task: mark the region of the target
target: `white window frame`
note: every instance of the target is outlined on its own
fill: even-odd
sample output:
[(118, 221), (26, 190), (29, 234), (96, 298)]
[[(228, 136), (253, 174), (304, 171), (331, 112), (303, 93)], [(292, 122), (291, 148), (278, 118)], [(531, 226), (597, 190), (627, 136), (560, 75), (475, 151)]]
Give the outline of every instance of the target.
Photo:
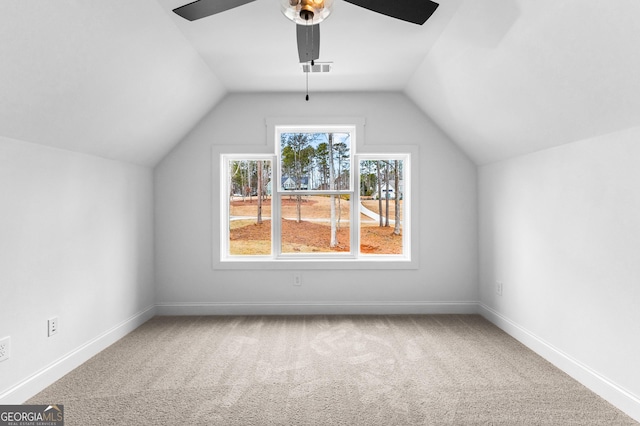
[(274, 253), (274, 238), (275, 234), (274, 225), (273, 210), (274, 193), (272, 188), (271, 204), (271, 233), (272, 237), (271, 246), (271, 254), (267, 255), (258, 255), (244, 256), (230, 255), (229, 238), (229, 224), (230, 218), (228, 201), (231, 197), (230, 188), (228, 184), (228, 179), (230, 172), (229, 165), (231, 161), (271, 161), (272, 169), (272, 185), (273, 187), (274, 169), (276, 162), (276, 157), (272, 154), (220, 154), (220, 195), (221, 199), (220, 206), (220, 231), (221, 237), (219, 242), (220, 246), (221, 261), (224, 262), (237, 260), (238, 261), (249, 261), (253, 260), (260, 261), (268, 261), (273, 259)]
[[(357, 223), (357, 213), (354, 207), (356, 201), (357, 193), (354, 181), (354, 167), (357, 136), (355, 125), (324, 125), (306, 126), (274, 125), (275, 134), (276, 168), (278, 188), (274, 193), (272, 208), (274, 225), (273, 230), (274, 250), (273, 254), (276, 260), (311, 260), (315, 261), (338, 260), (357, 260), (358, 256), (357, 246), (353, 243), (358, 239), (357, 231), (353, 225)], [(351, 205), (349, 218), (350, 222), (350, 252), (306, 253), (282, 253), (281, 224), (282, 224), (281, 205), (282, 197), (293, 195), (310, 195), (318, 195), (350, 195), (350, 201)], [(282, 134), (291, 133), (332, 133), (350, 133), (350, 167), (349, 190), (286, 190), (281, 187), (282, 174), (280, 141)], [(274, 198), (277, 193), (277, 200)], [(277, 203), (277, 207), (273, 206)]]
[[(417, 154), (417, 145), (390, 145), (370, 147), (363, 142), (364, 118), (287, 118), (267, 119), (267, 143), (253, 146), (244, 145), (240, 148), (231, 146), (213, 146), (213, 163), (220, 172), (213, 174), (213, 194), (218, 194), (218, 200), (214, 200), (214, 206), (219, 203), (219, 222), (214, 222), (213, 243), (213, 269), (418, 269), (417, 246), (411, 237), (414, 230), (411, 224), (413, 193), (411, 186), (416, 177), (411, 168), (411, 157)], [(405, 181), (403, 191), (403, 255), (360, 254), (360, 194), (359, 167), (361, 159), (371, 160), (382, 159), (388, 160), (399, 159), (403, 161)], [(340, 192), (350, 194), (350, 238), (350, 253), (281, 253), (281, 228), (280, 197), (298, 193), (311, 193), (316, 194)], [(271, 227), (271, 255), (255, 255), (245, 256), (229, 255), (229, 213), (228, 209), (229, 185), (223, 184), (229, 176), (229, 162), (235, 160), (268, 160), (272, 162)], [(336, 131), (344, 132), (348, 129), (351, 134), (350, 154), (350, 189), (334, 191), (281, 190), (280, 143), (280, 133), (306, 133)]]
[[(359, 168), (361, 160), (399, 160), (403, 161), (404, 175), (405, 176), (403, 190), (402, 228), (403, 250), (403, 255), (371, 254), (360, 254), (360, 256), (366, 259), (374, 259), (378, 261), (388, 261), (399, 260), (410, 261), (412, 252), (411, 235), (411, 207), (412, 201), (411, 180), (411, 153), (374, 153), (358, 154), (355, 156), (357, 171), (360, 178)], [(358, 211), (357, 218), (358, 250), (360, 246), (360, 242), (361, 216)], [(358, 209), (361, 204), (359, 187), (361, 182), (358, 182), (357, 201)]]

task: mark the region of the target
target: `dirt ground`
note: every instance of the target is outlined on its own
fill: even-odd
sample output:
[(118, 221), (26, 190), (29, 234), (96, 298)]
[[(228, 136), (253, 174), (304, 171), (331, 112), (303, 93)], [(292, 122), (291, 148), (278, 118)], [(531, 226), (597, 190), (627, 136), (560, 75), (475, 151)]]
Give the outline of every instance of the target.
[[(307, 217), (322, 218), (329, 218), (330, 214), (330, 198), (327, 196), (315, 196), (311, 197), (303, 197), (301, 202), (303, 215)], [(257, 207), (257, 197), (247, 198), (243, 201), (239, 196), (230, 202), (230, 214), (233, 216), (255, 216)], [(296, 217), (296, 199), (285, 196), (282, 200), (282, 213), (283, 217)], [(362, 205), (377, 213), (379, 205), (377, 200), (363, 200)], [(263, 204), (263, 216), (270, 216), (271, 212), (271, 198), (268, 198)], [(349, 218), (349, 203), (343, 201), (341, 204), (343, 217)], [(389, 214), (391, 220), (395, 215), (395, 207), (394, 200), (390, 200), (389, 205)], [(382, 200), (382, 209), (385, 210), (385, 200)]]
[[(349, 217), (349, 203), (342, 201), (340, 210), (343, 221), (337, 235), (338, 247), (330, 248), (330, 223), (317, 220), (328, 219), (330, 215), (330, 197), (314, 196), (302, 200), (302, 222), (293, 220), (296, 216), (296, 199), (282, 198), (282, 213), (284, 218), (282, 222), (282, 248), (284, 253), (339, 252), (350, 252), (349, 225), (347, 221)], [(230, 246), (231, 254), (270, 254), (270, 220), (265, 219), (262, 224), (256, 224), (254, 218), (249, 220), (233, 221), (230, 233)], [(367, 222), (361, 222), (360, 252), (370, 254), (402, 254), (402, 236), (393, 235), (393, 224), (389, 227), (379, 227), (377, 222), (367, 218)], [(255, 197), (250, 201), (235, 200), (230, 203), (230, 212), (232, 216), (256, 216), (257, 202)], [(262, 216), (270, 218), (270, 202), (263, 202)], [(367, 208), (377, 210), (377, 201), (367, 201)], [(390, 217), (394, 218), (393, 202), (390, 202)]]

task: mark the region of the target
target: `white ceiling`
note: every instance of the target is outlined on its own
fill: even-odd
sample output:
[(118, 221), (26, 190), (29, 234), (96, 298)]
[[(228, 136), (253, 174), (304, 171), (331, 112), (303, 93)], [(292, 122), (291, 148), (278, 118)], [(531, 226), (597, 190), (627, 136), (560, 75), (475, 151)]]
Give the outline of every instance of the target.
[(471, 0), (465, 2), (422, 63), (405, 90), (427, 114), (478, 163), (486, 163), (571, 142), (626, 130), (640, 125), (640, 2), (636, 0), (617, 0), (610, 2), (591, 0)]
[[(332, 75), (312, 75), (309, 90), (316, 91), (401, 91), (454, 13), (460, 0), (443, 2), (432, 19), (424, 26), (408, 23), (369, 11), (340, 0), (335, 0), (333, 12), (328, 19), (320, 24), (320, 62), (333, 62)], [(305, 76), (299, 64), (296, 41), (296, 25), (284, 17), (280, 10), (279, 0), (258, 0), (252, 3), (215, 15), (195, 21), (188, 21), (172, 13), (172, 19), (229, 91), (234, 92), (292, 91), (305, 92)], [(168, 12), (190, 0), (158, 0)]]
[[(570, 142), (640, 126), (640, 27), (636, 24), (640, 3), (636, 0), (597, 1), (593, 0), (440, 0), (440, 7), (424, 27), (406, 23), (336, 0), (333, 15), (321, 25), (321, 61), (333, 61), (331, 74), (310, 76), (310, 91), (403, 91), (479, 164), (490, 162)], [(170, 11), (190, 0), (56, 0), (0, 1), (0, 136), (153, 166), (228, 92), (305, 92), (305, 78), (297, 61), (295, 25), (280, 14), (278, 0), (260, 0), (220, 14), (189, 23)]]
[(199, 54), (174, 25), (168, 13), (154, 0), (82, 0), (0, 1), (0, 136), (151, 166), (157, 163), (225, 93), (225, 89), (206, 65)]

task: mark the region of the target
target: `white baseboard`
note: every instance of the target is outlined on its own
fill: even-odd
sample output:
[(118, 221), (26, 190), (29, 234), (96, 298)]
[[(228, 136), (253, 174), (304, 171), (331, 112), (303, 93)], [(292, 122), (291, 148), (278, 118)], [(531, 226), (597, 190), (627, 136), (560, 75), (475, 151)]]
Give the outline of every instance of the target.
[(156, 315), (163, 315), (343, 315), (354, 314), (358, 315), (375, 314), (387, 315), (400, 314), (477, 314), (477, 302), (460, 301), (460, 302), (328, 302), (306, 302), (242, 303), (161, 303), (156, 305)]
[(518, 324), (482, 303), (478, 303), (478, 313), (535, 352), (547, 360), (598, 395), (634, 419), (640, 422), (640, 398), (600, 374), (537, 336)]
[(156, 315), (155, 306), (150, 306), (120, 323), (58, 359), (20, 382), (0, 395), (0, 404), (4, 405), (21, 404), (30, 398), (104, 349), (117, 341)]

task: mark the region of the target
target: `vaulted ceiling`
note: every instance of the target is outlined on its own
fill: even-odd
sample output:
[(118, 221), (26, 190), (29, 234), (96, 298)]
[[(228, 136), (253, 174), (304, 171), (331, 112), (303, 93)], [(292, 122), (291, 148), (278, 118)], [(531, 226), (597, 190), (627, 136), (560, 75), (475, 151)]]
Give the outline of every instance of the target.
[[(480, 164), (640, 126), (640, 27), (636, 23), (640, 8), (638, 0), (618, 0), (609, 3), (595, 0), (440, 0), (440, 7), (424, 26), (409, 24), (362, 9), (340, 0), (336, 0), (332, 16), (321, 24), (321, 60), (334, 63), (330, 74), (312, 74), (308, 85), (312, 91), (403, 91), (475, 161)], [(0, 2), (0, 137), (48, 145), (153, 167), (227, 92), (304, 92), (306, 83), (297, 58), (294, 24), (281, 16), (278, 0), (260, 0), (192, 23), (177, 16), (170, 10), (188, 2), (183, 0), (50, 0)]]

